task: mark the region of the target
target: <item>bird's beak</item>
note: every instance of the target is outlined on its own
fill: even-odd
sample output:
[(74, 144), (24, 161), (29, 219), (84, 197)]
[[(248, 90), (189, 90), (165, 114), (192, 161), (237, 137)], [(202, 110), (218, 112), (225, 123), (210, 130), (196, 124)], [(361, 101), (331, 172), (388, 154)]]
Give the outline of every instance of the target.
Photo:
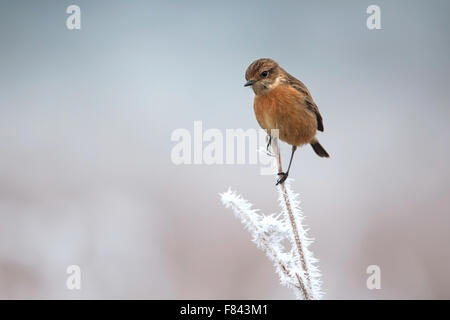
[(256, 81), (251, 80), (247, 82), (244, 84), (244, 87), (250, 86), (254, 84)]

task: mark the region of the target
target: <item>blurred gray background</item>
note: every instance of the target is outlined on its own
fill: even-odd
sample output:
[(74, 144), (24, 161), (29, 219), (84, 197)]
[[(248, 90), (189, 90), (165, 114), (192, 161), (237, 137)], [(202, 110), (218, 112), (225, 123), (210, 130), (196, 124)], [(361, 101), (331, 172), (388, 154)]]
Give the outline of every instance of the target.
[[(293, 189), (300, 194), (311, 236), (317, 239), (312, 247), (323, 273), (325, 299), (450, 298), (450, 217), (449, 130), (450, 32), (449, 1), (226, 1), (6, 1), (0, 1), (0, 298), (117, 298), (292, 299), (294, 293), (280, 285), (269, 260), (254, 245), (238, 220), (220, 202), (219, 194), (231, 186), (266, 214), (278, 211), (274, 176), (260, 176), (258, 165), (173, 165), (170, 158), (172, 131), (178, 128), (193, 130), (193, 120), (202, 120), (204, 128), (258, 128), (252, 109), (253, 93), (243, 86), (245, 68), (259, 57), (271, 57), (308, 86), (324, 118), (325, 132), (318, 137), (333, 157), (321, 160), (307, 147), (298, 151), (292, 169)], [(82, 291), (66, 289), (67, 265), (78, 264), (82, 271)], [(366, 8), (373, 3), (381, 7), (382, 31), (366, 29)], [(66, 29), (66, 7), (72, 3), (81, 6), (81, 31)], [(380, 265), (382, 290), (366, 289), (367, 265)], [(284, 146), (286, 162), (290, 147)]]

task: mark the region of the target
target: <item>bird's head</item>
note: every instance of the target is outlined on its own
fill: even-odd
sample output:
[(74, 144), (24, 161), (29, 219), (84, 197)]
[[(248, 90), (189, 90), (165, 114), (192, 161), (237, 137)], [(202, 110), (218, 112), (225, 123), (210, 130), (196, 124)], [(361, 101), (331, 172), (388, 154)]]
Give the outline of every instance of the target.
[(283, 70), (274, 60), (266, 58), (262, 58), (255, 61), (250, 64), (246, 71), (245, 77), (247, 81), (244, 86), (251, 86), (256, 95), (264, 94), (277, 86), (280, 82), (282, 80)]

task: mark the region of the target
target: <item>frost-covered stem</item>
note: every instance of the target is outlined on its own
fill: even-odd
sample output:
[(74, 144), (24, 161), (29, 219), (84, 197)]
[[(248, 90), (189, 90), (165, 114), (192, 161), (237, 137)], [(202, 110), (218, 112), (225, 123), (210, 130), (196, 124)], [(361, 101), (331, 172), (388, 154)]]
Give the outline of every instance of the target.
[[(320, 272), (315, 264), (317, 261), (307, 247), (313, 242), (308, 237), (302, 221), (304, 217), (299, 206), (298, 195), (291, 191), (289, 180), (277, 187), (282, 214), (276, 215), (267, 215), (259, 214), (257, 209), (252, 209), (252, 204), (247, 201), (230, 189), (221, 194), (221, 200), (226, 207), (231, 207), (236, 215), (253, 236), (253, 241), (274, 263), (275, 268), (282, 284), (294, 289), (297, 297), (309, 300), (322, 298)], [(272, 135), (272, 146), (274, 171), (282, 172), (282, 165), (278, 139)], [(284, 244), (285, 239), (289, 241), (290, 247), (286, 248)]]
[[(311, 283), (308, 267), (306, 261), (302, 243), (299, 234), (298, 229), (293, 212), (290, 200), (287, 193), (286, 187), (283, 182), (279, 187), (282, 191), (284, 200), (289, 217), (289, 219), (294, 237), (296, 246), (305, 276), (307, 282), (306, 287), (312, 288)], [(274, 155), (275, 154), (277, 161), (278, 173), (284, 172), (282, 170), (281, 154), (279, 146), (278, 137), (273, 137), (271, 144)], [(303, 290), (306, 301), (307, 300), (311, 300), (313, 298), (308, 293), (306, 289)], [(301, 288), (306, 288), (300, 276), (296, 274), (298, 280)]]
[[(289, 271), (288, 267), (284, 264), (278, 255), (275, 249), (273, 249), (266, 237), (260, 235), (260, 239), (268, 253), (273, 257), (273, 259), (279, 266), (282, 271), (287, 277), (292, 278), (292, 276), (289, 272)], [(301, 280), (301, 278), (296, 273), (296, 278), (297, 278), (299, 282), (299, 286), (294, 286), (299, 289), (305, 297), (308, 300), (309, 295), (305, 286)], [(254, 226), (255, 228), (256, 230), (256, 226)]]
[(303, 295), (305, 298), (305, 300), (312, 300), (311, 296), (309, 295), (308, 291), (305, 286), (302, 279), (301, 278), (297, 272), (296, 274), (295, 274), (300, 286), (301, 292), (302, 290)]
[[(228, 193), (222, 194), (222, 200), (227, 207), (231, 207), (235, 213), (242, 221), (245, 225), (257, 239), (253, 241), (264, 248), (263, 249), (272, 261), (278, 266), (280, 271), (289, 279), (289, 285), (299, 290), (304, 297), (309, 296), (305, 286), (298, 274), (293, 275), (290, 271), (288, 266), (284, 263), (283, 259), (279, 255), (279, 251), (275, 248), (273, 246), (270, 240), (266, 237), (264, 233), (260, 232), (260, 226), (258, 226), (258, 218), (255, 211), (251, 209), (250, 205), (246, 201), (239, 197), (236, 197), (229, 189)], [(297, 278), (299, 285), (295, 284)]]

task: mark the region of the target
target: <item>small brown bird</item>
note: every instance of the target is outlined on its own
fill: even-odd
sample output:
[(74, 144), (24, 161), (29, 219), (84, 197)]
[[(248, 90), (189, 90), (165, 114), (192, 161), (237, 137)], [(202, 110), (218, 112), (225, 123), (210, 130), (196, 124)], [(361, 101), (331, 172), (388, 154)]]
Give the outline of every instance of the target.
[(319, 110), (312, 97), (309, 91), (303, 83), (288, 73), (283, 69), (272, 59), (263, 58), (257, 60), (250, 64), (246, 71), (245, 77), (247, 81), (244, 86), (251, 86), (255, 94), (254, 107), (256, 118), (260, 126), (268, 132), (269, 138), (268, 148), (271, 142), (270, 130), (274, 129), (278, 129), (279, 138), (292, 146), (292, 150), (289, 165), (286, 172), (279, 173), (280, 177), (277, 182), (277, 185), (284, 182), (288, 176), (294, 153), (298, 147), (306, 144), (310, 144), (317, 155), (321, 157), (329, 157), (329, 155), (316, 138), (316, 131), (324, 131), (323, 122)]

